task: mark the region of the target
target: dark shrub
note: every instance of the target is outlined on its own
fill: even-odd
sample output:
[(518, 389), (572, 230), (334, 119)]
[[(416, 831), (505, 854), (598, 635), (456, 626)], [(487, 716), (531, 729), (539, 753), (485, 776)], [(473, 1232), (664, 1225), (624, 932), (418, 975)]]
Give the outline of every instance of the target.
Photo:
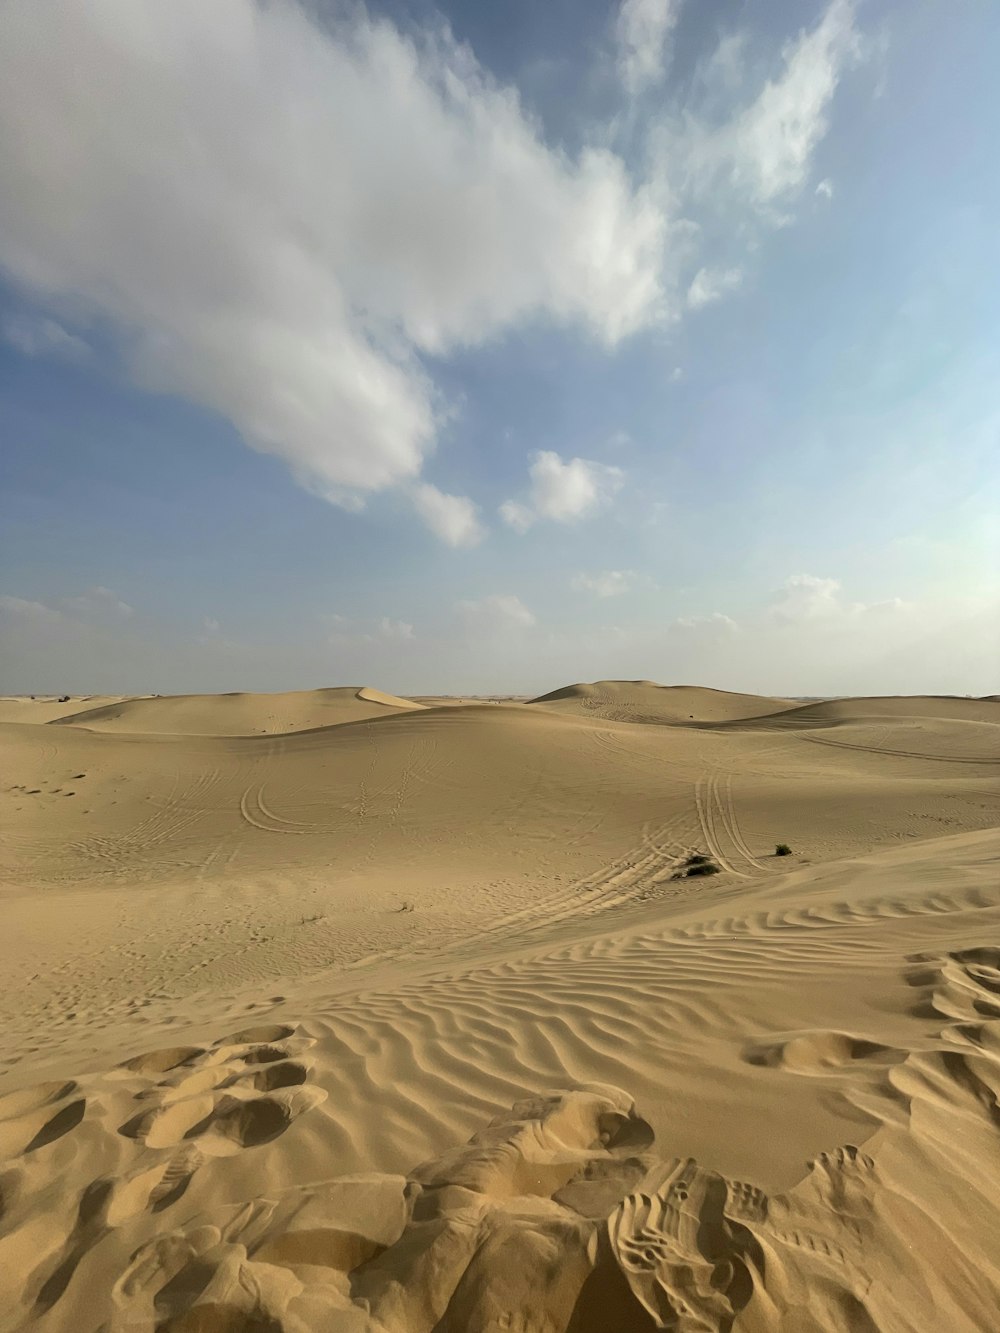
[(697, 863), (689, 866), (687, 873), (687, 877), (706, 875), (712, 875), (720, 873), (720, 867), (706, 859), (702, 859)]
[(776, 845), (774, 856), (787, 856), (792, 854), (792, 850), (788, 844), (780, 843)]

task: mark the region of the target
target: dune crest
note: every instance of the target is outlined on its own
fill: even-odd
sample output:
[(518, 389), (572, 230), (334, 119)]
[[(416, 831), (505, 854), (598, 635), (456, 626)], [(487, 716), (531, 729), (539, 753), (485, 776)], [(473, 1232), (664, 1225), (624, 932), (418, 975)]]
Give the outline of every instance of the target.
[(237, 693), (225, 695), (191, 695), (124, 698), (102, 706), (90, 706), (77, 712), (61, 713), (51, 719), (53, 725), (86, 727), (93, 730), (127, 733), (233, 736), (290, 733), (383, 716), (388, 711), (418, 711), (425, 706), (369, 687), (339, 687), (274, 694)]
[(782, 709), (795, 707), (795, 701), (689, 686), (667, 686), (644, 680), (636, 681), (603, 681), (570, 685), (530, 700), (532, 705), (551, 710), (599, 717), (614, 721), (667, 725), (690, 721), (720, 721), (770, 715)]

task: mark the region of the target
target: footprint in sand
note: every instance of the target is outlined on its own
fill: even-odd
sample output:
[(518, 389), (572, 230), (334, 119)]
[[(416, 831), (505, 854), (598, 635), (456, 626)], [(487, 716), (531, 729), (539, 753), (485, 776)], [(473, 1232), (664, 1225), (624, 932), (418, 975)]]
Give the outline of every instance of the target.
[(229, 1087), (238, 1084), (252, 1087), (257, 1091), (268, 1092), (304, 1084), (308, 1076), (308, 1069), (298, 1061), (286, 1060), (279, 1063), (272, 1063), (255, 1072), (233, 1074), (222, 1086)]
[(726, 1328), (750, 1297), (753, 1287), (749, 1269), (759, 1264), (759, 1246), (749, 1230), (725, 1213), (730, 1188), (723, 1177), (698, 1165), (695, 1161), (677, 1159), (654, 1172), (613, 1211), (606, 1224), (609, 1244), (636, 1299), (662, 1328)]
[(188, 1144), (172, 1157), (123, 1180), (114, 1182), (114, 1190), (107, 1207), (106, 1218), (109, 1226), (117, 1226), (144, 1211), (160, 1213), (178, 1201), (186, 1190), (195, 1172), (205, 1162), (205, 1157), (196, 1144)]
[(66, 1101), (77, 1089), (76, 1083), (71, 1081), (64, 1083), (48, 1083), (10, 1093), (0, 1099), (0, 1157), (7, 1158), (36, 1151), (63, 1138), (80, 1124), (86, 1111), (86, 1098), (82, 1096)]
[(746, 1063), (760, 1067), (782, 1068), (801, 1075), (828, 1076), (842, 1071), (849, 1072), (854, 1064), (860, 1061), (889, 1065), (905, 1059), (905, 1052), (846, 1033), (831, 1031), (816, 1031), (795, 1036), (789, 1040), (753, 1045), (745, 1049), (743, 1057)]
[(214, 1044), (218, 1045), (259, 1044), (268, 1045), (292, 1037), (296, 1031), (295, 1027), (283, 1025), (259, 1025), (244, 1029), (227, 1037), (221, 1038)]
[(205, 1054), (204, 1048), (186, 1046), (158, 1049), (140, 1054), (119, 1065), (119, 1069), (151, 1076), (168, 1072), (178, 1067), (188, 1065), (197, 1058)]
[(0, 1095), (0, 1121), (18, 1118), (38, 1109), (59, 1102), (72, 1094), (78, 1086), (74, 1080), (42, 1083), (23, 1089)]
[[(305, 1087), (309, 1069), (301, 1062), (290, 1058), (290, 1049), (266, 1043), (293, 1038), (295, 1029), (287, 1026), (262, 1026), (244, 1030), (220, 1041), (210, 1052), (196, 1047), (179, 1047), (145, 1053), (127, 1062), (122, 1068), (148, 1075), (183, 1071), (181, 1078), (168, 1078), (136, 1095), (141, 1100), (156, 1099), (156, 1104), (136, 1114), (118, 1128), (120, 1133), (157, 1150), (194, 1143), (203, 1156), (223, 1156), (272, 1141), (285, 1132), (295, 1118), (326, 1099), (323, 1090)], [(313, 1043), (307, 1038), (293, 1042), (297, 1052)]]

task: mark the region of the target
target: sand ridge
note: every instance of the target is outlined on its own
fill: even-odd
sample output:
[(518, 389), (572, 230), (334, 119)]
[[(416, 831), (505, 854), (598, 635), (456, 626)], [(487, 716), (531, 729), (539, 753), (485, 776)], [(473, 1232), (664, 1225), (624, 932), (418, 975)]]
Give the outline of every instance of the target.
[(247, 694), (128, 697), (100, 706), (89, 705), (79, 712), (65, 713), (51, 719), (55, 724), (124, 732), (230, 736), (264, 734), (282, 734), (381, 716), (387, 711), (413, 711), (424, 706), (369, 687), (339, 687), (279, 694)]
[(671, 724), (686, 721), (702, 722), (721, 721), (771, 715), (786, 708), (795, 708), (795, 701), (689, 686), (663, 686), (651, 681), (608, 681), (580, 683), (560, 688), (530, 701), (533, 705), (556, 711), (603, 717), (609, 720), (653, 724)]
[[(3, 788), (5, 1047), (0, 1064), (0, 1328), (43, 1330), (449, 1330), (870, 1329), (985, 1328), (1000, 1296), (996, 1105), (1000, 1089), (1000, 842), (996, 704), (956, 700), (840, 700), (720, 718), (708, 692), (699, 717), (653, 722), (515, 701), (404, 708), (345, 691), (374, 715), (281, 733), (233, 734), (25, 721), (0, 727), (6, 760)], [(709, 855), (721, 872), (700, 880), (684, 873), (693, 850)], [(259, 727), (274, 703), (257, 696)]]

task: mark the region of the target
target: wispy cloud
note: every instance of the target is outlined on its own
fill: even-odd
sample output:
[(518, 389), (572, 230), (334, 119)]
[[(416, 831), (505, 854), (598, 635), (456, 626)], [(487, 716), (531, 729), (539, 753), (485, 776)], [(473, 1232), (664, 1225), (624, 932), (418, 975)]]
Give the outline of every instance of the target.
[(671, 622), (669, 628), (676, 632), (721, 635), (730, 635), (736, 633), (739, 627), (736, 621), (730, 617), (720, 612), (714, 612), (709, 614), (677, 618)]
[(909, 610), (907, 601), (897, 597), (870, 603), (848, 600), (838, 579), (800, 573), (788, 577), (781, 588), (773, 594), (768, 607), (768, 615), (772, 620), (789, 624), (814, 623), (863, 615)]
[(477, 600), (462, 600), (457, 605), (457, 611), (468, 627), (476, 631), (501, 632), (505, 630), (530, 628), (536, 624), (536, 617), (515, 594), (492, 594)]
[(712, 270), (702, 267), (692, 281), (687, 294), (687, 304), (689, 308), (695, 310), (720, 299), (727, 293), (737, 288), (742, 282), (742, 272), (738, 267), (722, 270)]
[(579, 573), (571, 579), (571, 586), (575, 589), (588, 592), (599, 598), (607, 598), (621, 595), (629, 591), (635, 584), (638, 576), (634, 570), (610, 570), (595, 574)]
[(134, 615), (134, 608), (122, 599), (113, 589), (96, 584), (79, 595), (56, 598), (54, 605), (9, 594), (0, 595), (0, 611), (9, 616), (15, 616), (38, 621), (55, 621), (69, 617), (82, 621), (104, 620), (108, 618), (126, 619)]
[(0, 614), (12, 618), (42, 623), (55, 621), (60, 618), (60, 613), (54, 608), (40, 601), (22, 598), (11, 594), (0, 594)]
[(83, 339), (67, 330), (56, 320), (42, 316), (21, 315), (8, 318), (0, 326), (0, 334), (5, 342), (26, 356), (55, 356), (75, 360), (86, 356), (90, 349)]
[(815, 29), (804, 32), (783, 51), (784, 68), (778, 77), (768, 82), (760, 94), (735, 123), (727, 148), (733, 180), (760, 206), (769, 207), (802, 186), (808, 176), (813, 153), (827, 130), (830, 104), (846, 64), (860, 53), (852, 0), (833, 0)]
[(67, 605), (72, 611), (83, 616), (104, 615), (109, 614), (122, 617), (131, 617), (135, 609), (126, 602), (112, 589), (101, 585), (89, 587), (83, 594), (68, 600)]
[(618, 12), (615, 29), (619, 75), (628, 94), (634, 96), (660, 81), (664, 74), (669, 37), (680, 15), (681, 0), (624, 0)]
[(413, 642), (416, 637), (414, 624), (385, 616), (372, 619), (360, 619), (335, 613), (319, 616), (319, 622), (327, 626), (326, 635), (327, 644), (340, 648), (353, 648), (377, 644)]

